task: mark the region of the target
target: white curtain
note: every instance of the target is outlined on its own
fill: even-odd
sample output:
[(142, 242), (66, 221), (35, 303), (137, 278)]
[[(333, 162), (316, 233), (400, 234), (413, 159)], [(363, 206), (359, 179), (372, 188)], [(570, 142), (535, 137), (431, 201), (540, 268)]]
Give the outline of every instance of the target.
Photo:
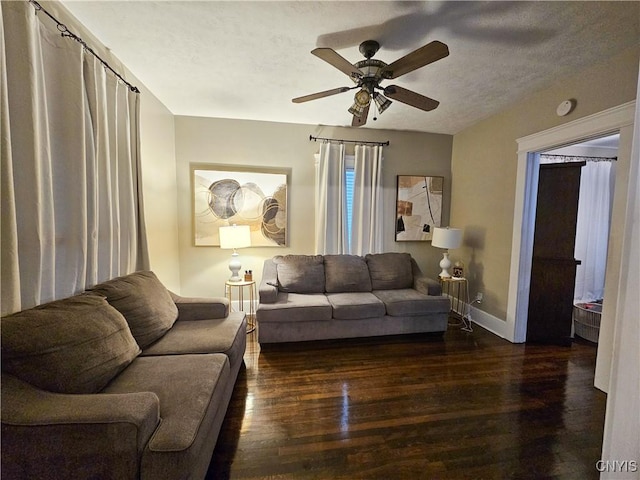
[(605, 276), (608, 242), (613, 194), (612, 182), (615, 176), (611, 174), (614, 163), (610, 161), (587, 161), (586, 165), (582, 168), (576, 231), (575, 258), (582, 261), (577, 267), (574, 302), (587, 302), (602, 299), (604, 295)]
[(334, 254), (345, 253), (348, 245), (346, 231), (347, 213), (345, 199), (345, 148), (343, 143), (322, 142), (319, 153), (316, 157), (316, 182), (315, 199), (316, 211), (315, 234), (315, 248), (317, 254)]
[(356, 145), (355, 150), (353, 207), (350, 249), (350, 254), (363, 255), (367, 253), (381, 253), (383, 248), (382, 201), (382, 146), (374, 146)]
[(2, 315), (79, 292), (98, 282), (148, 267), (148, 255), (142, 209), (139, 150), (139, 96), (116, 79), (98, 60), (77, 42), (61, 35), (54, 22), (43, 14), (36, 15), (35, 10), (28, 2), (1, 2), (2, 41), (1, 129), (2, 193)]
[(353, 167), (354, 174), (351, 213), (351, 229), (348, 228), (348, 206), (346, 176), (347, 163), (345, 156), (345, 147), (343, 143), (325, 141), (320, 147), (320, 151), (316, 158), (316, 215), (315, 234), (316, 254), (352, 254), (363, 255), (367, 253), (380, 253), (383, 247), (382, 198), (382, 146), (374, 146), (356, 145)]

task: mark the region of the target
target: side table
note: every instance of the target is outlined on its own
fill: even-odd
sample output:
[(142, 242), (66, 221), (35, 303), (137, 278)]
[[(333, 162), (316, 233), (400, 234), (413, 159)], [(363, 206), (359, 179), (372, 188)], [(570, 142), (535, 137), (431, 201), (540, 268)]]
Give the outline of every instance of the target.
[(440, 282), (442, 289), (442, 295), (448, 296), (451, 300), (452, 304), (452, 310), (456, 315), (460, 317), (462, 324), (461, 330), (471, 332), (473, 331), (470, 318), (469, 317), (469, 289), (467, 279), (463, 277), (448, 277), (444, 278), (440, 278)]
[(256, 290), (256, 283), (254, 280), (250, 281), (245, 281), (244, 280), (235, 282), (231, 281), (225, 281), (225, 290), (226, 296), (230, 303), (230, 308), (232, 308), (233, 302), (233, 292), (234, 288), (237, 289), (238, 305), (239, 311), (244, 311), (244, 291), (246, 287), (248, 291), (249, 308), (247, 314), (247, 333), (253, 332), (256, 328), (255, 302), (257, 297)]

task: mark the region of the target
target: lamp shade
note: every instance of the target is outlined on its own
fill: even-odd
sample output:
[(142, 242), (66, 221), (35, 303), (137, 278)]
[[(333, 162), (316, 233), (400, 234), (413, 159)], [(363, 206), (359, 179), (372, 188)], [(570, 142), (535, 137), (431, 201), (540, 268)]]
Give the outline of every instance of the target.
[(462, 230), (455, 228), (446, 228), (436, 227), (434, 230), (432, 240), (432, 246), (447, 249), (451, 249), (460, 248), (462, 241)]
[(220, 249), (234, 249), (250, 247), (251, 245), (250, 227), (247, 225), (234, 225), (230, 226), (224, 226), (219, 228)]
[(387, 98), (377, 92), (374, 92), (373, 96), (375, 104), (377, 105), (378, 111), (380, 114), (384, 112), (393, 102)]

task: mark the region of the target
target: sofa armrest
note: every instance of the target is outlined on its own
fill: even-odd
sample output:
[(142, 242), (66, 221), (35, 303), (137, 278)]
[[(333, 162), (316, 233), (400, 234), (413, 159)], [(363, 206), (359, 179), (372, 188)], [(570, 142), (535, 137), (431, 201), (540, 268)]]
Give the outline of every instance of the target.
[(413, 288), (423, 294), (434, 296), (438, 296), (442, 295), (442, 288), (440, 282), (424, 275), (415, 259), (412, 256), (411, 260), (413, 279), (414, 279)]
[(183, 297), (170, 292), (172, 298), (178, 309), (178, 320), (187, 320), (185, 321), (225, 318), (228, 316), (230, 307), (228, 299), (223, 297)]
[(278, 292), (278, 285), (277, 268), (272, 259), (267, 259), (264, 263), (262, 277), (259, 287), (259, 303), (276, 303)]
[(41, 390), (13, 376), (3, 373), (1, 390), (2, 396), (2, 469), (7, 478), (119, 478), (135, 478), (139, 473), (139, 462), (144, 449), (160, 421), (158, 397), (152, 391), (127, 394), (60, 394)]
[(438, 296), (442, 295), (442, 288), (440, 282), (425, 276), (418, 276), (414, 278), (414, 288), (421, 293), (432, 296)]

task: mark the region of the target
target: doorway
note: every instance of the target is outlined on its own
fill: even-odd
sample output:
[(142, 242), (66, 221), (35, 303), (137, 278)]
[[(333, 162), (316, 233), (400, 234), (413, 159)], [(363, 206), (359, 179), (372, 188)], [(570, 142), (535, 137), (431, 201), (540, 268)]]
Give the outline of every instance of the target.
[(631, 163), (631, 153), (634, 130), (635, 100), (619, 106), (537, 133), (518, 139), (518, 157), (509, 290), (504, 336), (512, 342), (521, 343), (526, 340), (527, 315), (533, 232), (532, 219), (536, 213), (531, 201), (537, 190), (537, 172), (539, 164), (533, 153), (569, 144), (582, 140), (619, 132), (620, 136), (616, 174), (616, 188), (611, 223), (612, 233), (607, 257), (606, 282), (597, 356), (595, 386), (607, 392), (609, 384), (618, 299), (620, 284), (622, 242)]
[[(538, 186), (527, 330), (527, 341), (569, 345), (574, 334), (572, 317), (575, 303), (583, 308), (601, 309), (603, 300), (607, 252), (615, 177), (615, 162), (618, 153), (619, 133), (577, 143), (557, 149), (540, 152), (539, 160), (540, 164)], [(597, 343), (599, 316), (585, 317), (581, 314), (576, 327), (576, 335)]]

